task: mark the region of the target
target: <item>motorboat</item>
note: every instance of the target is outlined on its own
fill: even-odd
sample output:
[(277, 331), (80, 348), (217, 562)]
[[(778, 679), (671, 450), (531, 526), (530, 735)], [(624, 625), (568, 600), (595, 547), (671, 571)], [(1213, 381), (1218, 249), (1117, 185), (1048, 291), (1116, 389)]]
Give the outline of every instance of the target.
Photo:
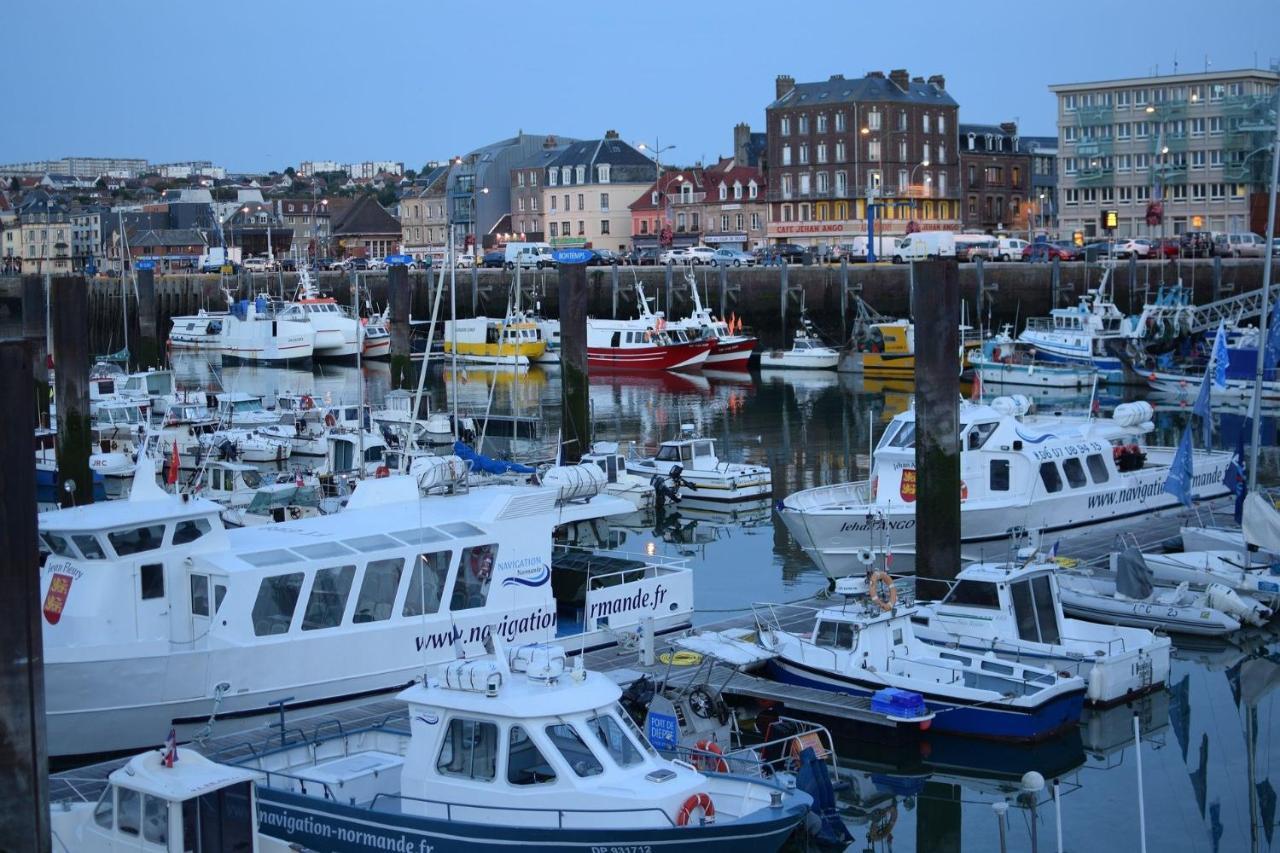
[[(1143, 553), (1143, 558), (1151, 570), (1153, 578), (1160, 585), (1176, 585), (1186, 582), (1194, 589), (1200, 589), (1212, 584), (1220, 584), (1243, 596), (1257, 600), (1265, 604), (1274, 605), (1280, 600), (1280, 566), (1269, 561), (1255, 560), (1246, 552), (1218, 550), (1162, 553)], [(1111, 557), (1113, 571), (1119, 554), (1113, 553)]]
[(200, 308), (197, 314), (172, 317), (168, 341), (169, 346), (174, 349), (215, 350), (221, 348), (224, 324), (228, 312), (210, 312)]
[(1053, 667), (1000, 657), (993, 652), (942, 648), (917, 638), (914, 625), (915, 609), (885, 573), (877, 573), (869, 578), (845, 577), (836, 582), (836, 594), (844, 596), (844, 603), (819, 610), (812, 615), (811, 629), (802, 633), (781, 627), (797, 619), (787, 606), (761, 605), (755, 607), (760, 645), (776, 654), (766, 663), (771, 676), (785, 683), (868, 697), (886, 688), (920, 694), (928, 711), (933, 713), (932, 730), (1000, 740), (1040, 741), (1074, 726), (1080, 719), (1086, 687), (1080, 676), (1059, 674)]
[(912, 621), (916, 637), (941, 647), (972, 652), (991, 652), (1005, 659), (1023, 661), (1082, 676), (1087, 684), (1086, 703), (1109, 706), (1164, 687), (1169, 675), (1170, 640), (1145, 629), (1104, 625), (1066, 617), (1062, 611), (1057, 582), (1056, 564), (1034, 553), (1017, 562), (969, 564), (961, 569), (946, 596), (938, 602), (920, 605)]
[(388, 326), (388, 309), (380, 313), (371, 313), (370, 316), (361, 320), (360, 335), (362, 350), (362, 358), (369, 360), (389, 358), (391, 349), (391, 336)]
[(714, 340), (714, 345), (706, 360), (704, 370), (745, 371), (758, 342), (756, 337), (742, 333), (741, 322), (735, 318), (717, 318), (709, 309), (705, 308), (691, 267), (685, 269), (686, 282), (693, 304), (693, 310), (688, 318), (670, 321), (669, 326), (683, 330), (696, 339)]
[(501, 318), (482, 317), (444, 321), (442, 336), (444, 359), (449, 360), (456, 350), (458, 360), (470, 363), (500, 366), (527, 366), (542, 356), (546, 348), (536, 323), (517, 316)]
[(198, 434), (193, 440), (177, 443), (182, 468), (196, 468), (208, 460), (222, 460), (234, 462), (283, 464), (292, 456), (292, 443), (288, 440), (265, 434), (256, 429), (233, 428)]
[(429, 666), (454, 659), (454, 647), (473, 648), (494, 632), (510, 643), (559, 642), (584, 650), (612, 645), (641, 630), (659, 633), (688, 626), (693, 606), (692, 573), (682, 561), (622, 555), (606, 569), (575, 566), (565, 592), (553, 556), (553, 530), (558, 526), (631, 513), (631, 504), (601, 493), (603, 477), (595, 466), (572, 466), (571, 478), (544, 471), (541, 485), (437, 486), (441, 467), (424, 464), (412, 473), (360, 481), (341, 513), (228, 531), (218, 502), (164, 492), (156, 483), (152, 459), (142, 455), (128, 499), (42, 513), (38, 519), (42, 547), (49, 555), (40, 569), (49, 753), (55, 756), (139, 749), (173, 726), (184, 741), (215, 716), (218, 732), (229, 732), (275, 715), (279, 699), (291, 707), (328, 708), (401, 689)]
[(972, 352), (968, 358), (975, 377), (985, 386), (991, 385), (1057, 389), (1089, 389), (1094, 386), (1097, 376), (1097, 369), (1091, 365), (1042, 360), (1034, 348), (1026, 345), (989, 343), (978, 352)]
[(652, 477), (645, 477), (628, 472), (626, 456), (621, 452), (617, 442), (596, 441), (591, 445), (590, 452), (582, 455), (580, 463), (597, 465), (604, 473), (606, 481), (605, 489), (606, 493), (626, 500), (634, 506), (636, 510), (644, 511), (653, 509), (655, 505), (655, 488), (652, 482)]
[(231, 309), (221, 319), (220, 353), (223, 363), (259, 363), (277, 365), (301, 365), (309, 363), (315, 353), (316, 332), (302, 312), (285, 308), (261, 294), (252, 299), (238, 300), (228, 291), (226, 295)]
[[(961, 535), (965, 555), (980, 558), (981, 544), (1004, 541), (1021, 530), (1048, 531), (1085, 528), (1177, 506), (1178, 498), (1163, 489), (1177, 448), (1145, 445), (1142, 438), (1154, 430), (1151, 405), (1141, 402), (1118, 405), (1110, 417), (1031, 414), (1029, 400), (1017, 395), (996, 398), (988, 403), (961, 402), (959, 412)], [(831, 578), (860, 571), (859, 550), (888, 542), (905, 556), (914, 550), (916, 522), (916, 415), (911, 409), (894, 416), (874, 451), (870, 480), (805, 489), (785, 497), (779, 514), (793, 537)], [(1230, 452), (1198, 449), (1193, 452), (1191, 495), (1197, 501), (1226, 495), (1223, 477), (1232, 457)]]
[(1280, 562), (1280, 514), (1274, 497), (1255, 490), (1244, 498), (1240, 526), (1219, 522), (1210, 512), (1206, 518), (1197, 513), (1195, 523), (1183, 526), (1180, 531), (1182, 545), (1185, 551), (1234, 551), (1237, 555), (1249, 553), (1251, 562), (1260, 561), (1273, 564)]
[(216, 414), (226, 427), (253, 427), (279, 424), (281, 417), (280, 413), (267, 410), (264, 406), (262, 395), (238, 392), (215, 393)]
[(683, 424), (679, 437), (661, 443), (656, 454), (651, 457), (632, 456), (627, 459), (627, 472), (651, 480), (657, 475), (676, 481), (680, 484), (680, 497), (715, 503), (728, 503), (757, 500), (772, 496), (771, 472), (767, 466), (744, 463), (733, 463), (720, 460), (716, 453), (715, 440), (698, 434), (693, 424)]
[(807, 317), (802, 315), (800, 328), (797, 330), (790, 349), (779, 349), (761, 350), (760, 364), (761, 370), (788, 369), (813, 370), (834, 370), (840, 362), (840, 355), (838, 351), (824, 343)]
[(138, 755), (113, 775), (98, 804), (55, 812), (58, 835), (75, 841), (77, 851), (115, 850), (141, 830), (132, 821), (136, 803), (144, 817), (141, 832), (151, 839), (194, 836), (197, 827), (216, 822), (222, 840), (241, 845), (218, 849), (333, 850), (335, 841), (350, 850), (487, 850), (519, 844), (546, 850), (776, 852), (806, 816), (813, 801), (808, 794), (774, 780), (696, 769), (691, 763), (661, 757), (618, 703), (622, 690), (605, 675), (566, 665), (564, 651), (554, 646), (522, 644), (486, 657), (463, 657), (433, 668), (434, 674), (398, 693), (408, 710), (408, 725), (385, 723), (356, 730), (337, 730), (218, 762), (181, 747)]
[(323, 296), (316, 287), (308, 270), (302, 269), (299, 273), (298, 289), (293, 301), (283, 306), (279, 312), (280, 320), (303, 323), (311, 327), (313, 334), (314, 358), (322, 360), (354, 360), (362, 345), (360, 338), (360, 322), (332, 297)]
[(639, 316), (635, 319), (626, 320), (587, 318), (587, 355), (589, 370), (607, 372), (656, 372), (686, 370), (699, 371), (707, 361), (715, 344), (713, 339), (693, 337), (683, 329), (671, 326), (661, 314), (652, 312), (642, 284), (635, 284)]

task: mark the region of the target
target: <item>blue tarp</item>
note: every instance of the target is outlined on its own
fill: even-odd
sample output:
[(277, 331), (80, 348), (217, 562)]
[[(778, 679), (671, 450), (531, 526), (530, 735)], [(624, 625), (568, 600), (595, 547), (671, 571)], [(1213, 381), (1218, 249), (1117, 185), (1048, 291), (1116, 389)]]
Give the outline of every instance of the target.
[(460, 441), (456, 441), (454, 445), (454, 453), (461, 458), (470, 462), (472, 469), (494, 474), (508, 473), (509, 472), (531, 474), (536, 472), (534, 468), (516, 463), (493, 459), (479, 454), (470, 446)]

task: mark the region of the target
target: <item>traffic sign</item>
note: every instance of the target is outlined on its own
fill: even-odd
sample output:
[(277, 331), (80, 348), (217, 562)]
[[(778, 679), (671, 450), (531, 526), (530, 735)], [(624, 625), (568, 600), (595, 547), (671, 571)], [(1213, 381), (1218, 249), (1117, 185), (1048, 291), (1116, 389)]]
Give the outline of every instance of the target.
[(561, 249), (553, 252), (553, 258), (559, 264), (585, 264), (593, 257), (593, 252), (587, 249), (575, 248)]

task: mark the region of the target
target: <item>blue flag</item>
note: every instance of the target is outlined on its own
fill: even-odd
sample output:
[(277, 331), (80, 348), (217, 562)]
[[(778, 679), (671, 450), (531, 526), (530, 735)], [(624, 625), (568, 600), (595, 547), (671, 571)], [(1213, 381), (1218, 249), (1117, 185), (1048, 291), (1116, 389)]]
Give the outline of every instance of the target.
[(1223, 389), (1227, 388), (1227, 372), (1229, 364), (1229, 356), (1226, 339), (1224, 325), (1221, 320), (1215, 337), (1212, 354), (1212, 364), (1214, 383), (1218, 388)]
[(1190, 425), (1184, 431), (1163, 487), (1163, 491), (1171, 494), (1178, 498), (1181, 503), (1188, 507), (1192, 505), (1193, 453)]
[(1250, 419), (1246, 418), (1241, 423), (1237, 438), (1237, 443), (1233, 458), (1225, 470), (1223, 483), (1235, 497), (1234, 517), (1237, 524), (1241, 523), (1243, 502), (1247, 493), (1247, 484), (1246, 465), (1244, 451), (1244, 437), (1246, 432), (1250, 427)]

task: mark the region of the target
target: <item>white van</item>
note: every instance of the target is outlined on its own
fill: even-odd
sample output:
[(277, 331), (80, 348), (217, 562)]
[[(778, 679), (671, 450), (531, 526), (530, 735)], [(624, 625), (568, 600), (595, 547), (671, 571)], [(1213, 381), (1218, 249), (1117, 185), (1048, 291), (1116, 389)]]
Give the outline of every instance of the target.
[[(868, 235), (855, 235), (850, 242), (841, 244), (845, 254), (850, 262), (866, 262), (868, 252)], [(887, 235), (877, 235), (875, 239), (875, 253), (877, 260), (885, 260), (892, 256), (900, 238)]]
[(1016, 238), (1004, 237), (1000, 237), (997, 254), (995, 259), (1001, 261), (1022, 261), (1022, 251), (1030, 244), (1025, 240)]
[(550, 245), (544, 242), (510, 242), (505, 244), (504, 255), (504, 264), (507, 269), (513, 269), (518, 265), (522, 268), (527, 269), (532, 268), (541, 269), (556, 266)]
[(903, 263), (908, 261), (950, 257), (955, 257), (955, 235), (951, 232), (938, 231), (934, 232), (916, 232), (901, 238), (893, 252), (892, 258), (894, 263)]

